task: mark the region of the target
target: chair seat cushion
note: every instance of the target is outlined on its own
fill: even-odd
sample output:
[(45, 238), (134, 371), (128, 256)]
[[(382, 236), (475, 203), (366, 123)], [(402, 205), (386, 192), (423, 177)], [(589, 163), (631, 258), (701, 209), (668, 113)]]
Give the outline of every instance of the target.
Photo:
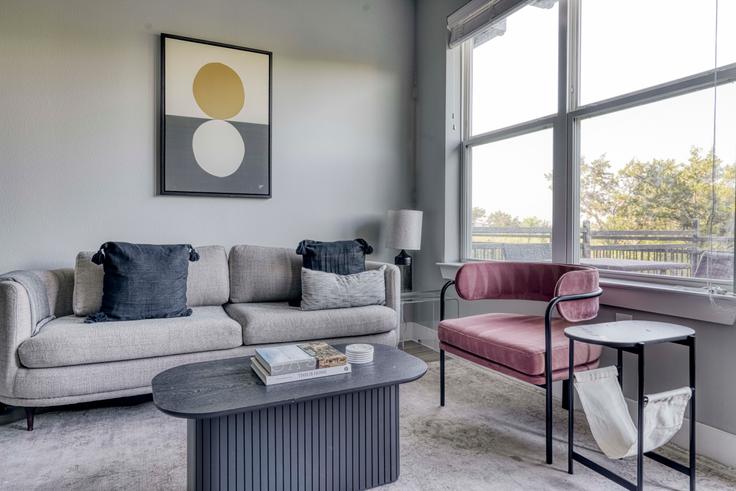
[(397, 327), (398, 321), (397, 312), (390, 308), (378, 305), (324, 310), (304, 311), (297, 307), (291, 307), (285, 302), (268, 302), (266, 303), (250, 303), (228, 304), (225, 307), (229, 315), (238, 321), (243, 327), (243, 341), (245, 345), (298, 341), (350, 336), (367, 335), (391, 331)]
[[(440, 323), (438, 333), (441, 343), (456, 347), (463, 351), (530, 376), (544, 375), (544, 364), (545, 342), (543, 317), (517, 314), (493, 313), (445, 320)], [(568, 368), (569, 339), (564, 336), (564, 330), (570, 324), (561, 319), (554, 319), (552, 325), (552, 372)], [(576, 343), (575, 350), (575, 366), (596, 363), (601, 355), (601, 346)]]
[(70, 316), (60, 317), (46, 324), (39, 334), (24, 341), (19, 347), (18, 352), (21, 363), (28, 368), (46, 368), (146, 358), (233, 348), (242, 345), (242, 330), (238, 322), (230, 318), (221, 306), (194, 307), (191, 316), (174, 318), (127, 321), (115, 321), (98, 324), (85, 324), (84, 317)]

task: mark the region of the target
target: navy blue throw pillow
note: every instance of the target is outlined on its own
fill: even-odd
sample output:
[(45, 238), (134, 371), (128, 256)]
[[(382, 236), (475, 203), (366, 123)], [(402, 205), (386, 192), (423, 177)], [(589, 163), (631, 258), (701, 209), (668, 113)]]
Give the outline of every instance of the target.
[(363, 239), (358, 238), (354, 240), (323, 242), (311, 240), (304, 240), (299, 243), (296, 253), (303, 256), (303, 266), (308, 269), (344, 275), (359, 273), (365, 271), (365, 255), (373, 253), (373, 248)]
[(189, 316), (192, 312), (186, 305), (187, 293), (188, 261), (198, 261), (199, 256), (191, 245), (159, 245), (133, 244), (121, 242), (105, 242), (91, 260), (95, 263), (103, 265), (104, 272), (102, 304), (100, 312), (87, 317), (85, 323)]

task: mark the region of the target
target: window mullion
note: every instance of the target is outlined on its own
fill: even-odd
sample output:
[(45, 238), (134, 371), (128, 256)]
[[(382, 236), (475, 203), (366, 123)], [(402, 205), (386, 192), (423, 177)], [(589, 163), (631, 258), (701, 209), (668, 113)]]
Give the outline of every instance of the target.
[(568, 47), (567, 51), (568, 55), (567, 65), (565, 73), (567, 77), (566, 84), (567, 90), (566, 97), (565, 117), (567, 153), (567, 163), (568, 205), (567, 210), (569, 223), (567, 233), (567, 261), (571, 263), (578, 263), (580, 259), (580, 219), (580, 123), (569, 114), (579, 106), (581, 73), (580, 64), (580, 0), (569, 0), (567, 20), (568, 26), (567, 37)]
[(568, 7), (568, 0), (560, 0), (559, 4), (558, 43), (558, 96), (557, 113), (554, 126), (553, 157), (553, 165), (552, 256), (554, 262), (569, 262), (572, 258), (570, 254), (571, 249), (570, 245), (572, 230), (570, 192), (572, 188), (570, 168), (568, 164), (568, 126), (566, 120), (568, 102)]

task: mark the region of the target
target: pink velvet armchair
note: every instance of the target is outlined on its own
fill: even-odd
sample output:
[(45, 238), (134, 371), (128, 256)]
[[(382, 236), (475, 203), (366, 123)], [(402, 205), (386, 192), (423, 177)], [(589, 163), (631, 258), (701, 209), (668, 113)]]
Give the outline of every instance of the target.
[[(598, 283), (599, 278), (597, 269), (582, 266), (548, 263), (494, 262), (468, 263), (459, 269), (454, 281), (448, 281), (442, 289), (441, 309), (438, 333), (440, 344), (440, 404), (445, 406), (445, 352), (546, 389), (546, 462), (552, 464), (552, 381), (562, 380), (564, 393), (570, 390), (568, 376), (569, 346), (563, 332), (570, 324), (595, 318), (598, 312), (598, 298), (602, 293)], [(454, 284), (459, 298), (466, 300), (501, 299), (530, 300), (547, 302), (545, 316), (498, 313), (483, 314), (454, 319), (444, 319), (444, 306), (447, 289)], [(597, 368), (601, 351), (600, 346), (580, 344), (575, 347), (575, 371)], [(560, 318), (551, 317), (556, 307)]]

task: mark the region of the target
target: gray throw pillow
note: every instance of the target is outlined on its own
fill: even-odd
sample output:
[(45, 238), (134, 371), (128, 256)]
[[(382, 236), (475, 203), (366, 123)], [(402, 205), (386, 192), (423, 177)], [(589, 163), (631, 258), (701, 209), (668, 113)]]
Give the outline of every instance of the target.
[(384, 274), (386, 267), (382, 266), (378, 269), (347, 275), (342, 275), (303, 268), (301, 273), (302, 285), (302, 293), (301, 310), (315, 310), (345, 308), (372, 305), (385, 305), (385, 285)]

